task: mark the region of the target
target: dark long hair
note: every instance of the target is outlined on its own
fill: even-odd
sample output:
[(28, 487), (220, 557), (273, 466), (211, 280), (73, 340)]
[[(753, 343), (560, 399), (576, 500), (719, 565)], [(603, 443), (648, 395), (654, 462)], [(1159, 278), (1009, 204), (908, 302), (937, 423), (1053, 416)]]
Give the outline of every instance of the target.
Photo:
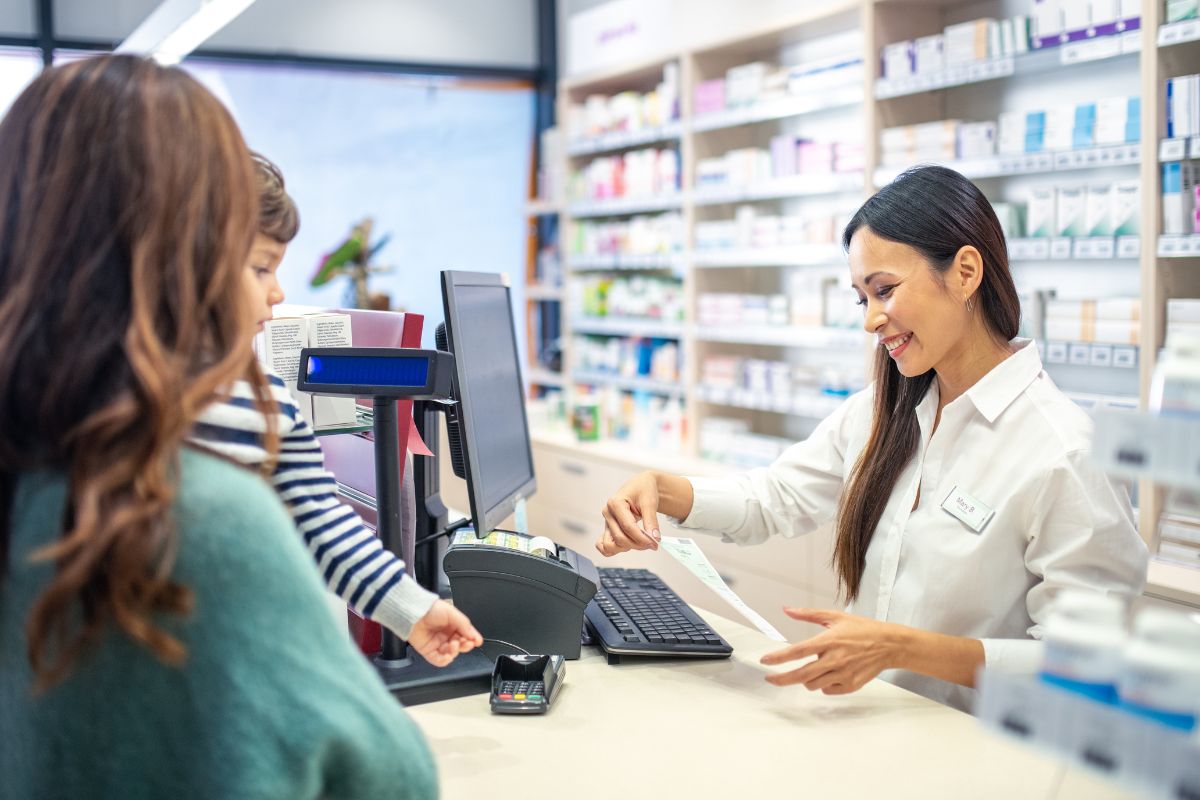
[[(184, 658), (184, 647), (154, 619), (161, 613), (184, 613), (191, 605), (190, 591), (170, 578), (178, 545), (169, 516), (178, 477), (178, 451), (198, 412), (247, 369), (252, 322), (244, 293), (243, 271), (255, 231), (258, 206), (249, 151), (229, 113), (210, 93), (184, 72), (130, 56), (103, 56), (45, 70), (17, 99), (0, 125), (0, 354), (0, 567), (7, 565), (15, 484), (19, 474), (41, 469), (61, 470), (67, 476), (67, 498), (60, 538), (34, 556), (54, 563), (55, 575), (34, 605), (27, 622), (28, 657), (38, 689), (57, 682), (110, 622), (169, 664)], [(266, 396), (261, 372), (251, 369), (259, 395)]]
[[(951, 266), (961, 248), (970, 245), (979, 250), (984, 266), (982, 282), (973, 298), (987, 328), (997, 341), (1006, 342), (1018, 335), (1020, 312), (1019, 298), (1009, 268), (1004, 235), (991, 204), (978, 188), (957, 172), (943, 167), (925, 166), (906, 171), (864, 203), (846, 227), (841, 241), (847, 251), (856, 232), (865, 227), (879, 237), (915, 248), (940, 277)], [(833, 561), (844, 595), (852, 601), (858, 595), (865, 565), (866, 552), (898, 478), (916, 452), (921, 437), (915, 410), (936, 377), (932, 370), (912, 378), (904, 377), (880, 344), (875, 355), (873, 419), (870, 434), (839, 501)]]

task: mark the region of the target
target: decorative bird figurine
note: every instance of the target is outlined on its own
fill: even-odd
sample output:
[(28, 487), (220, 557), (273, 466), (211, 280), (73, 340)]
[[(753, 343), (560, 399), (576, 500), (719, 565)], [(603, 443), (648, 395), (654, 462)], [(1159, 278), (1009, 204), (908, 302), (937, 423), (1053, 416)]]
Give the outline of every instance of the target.
[(390, 271), (386, 268), (372, 267), (371, 262), (374, 258), (390, 240), (390, 234), (382, 236), (379, 241), (371, 246), (370, 239), (373, 223), (372, 218), (367, 218), (353, 227), (347, 239), (331, 252), (324, 256), (310, 280), (310, 287), (317, 288), (344, 274), (350, 277), (354, 291), (354, 307), (367, 308), (371, 306), (367, 283), (370, 274)]

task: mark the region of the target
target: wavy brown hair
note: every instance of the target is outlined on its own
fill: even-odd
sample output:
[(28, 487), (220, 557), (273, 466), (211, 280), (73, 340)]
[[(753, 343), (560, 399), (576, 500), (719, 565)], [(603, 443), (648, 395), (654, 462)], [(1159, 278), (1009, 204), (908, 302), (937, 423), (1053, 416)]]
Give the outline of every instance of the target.
[[(845, 228), (842, 243), (847, 251), (855, 233), (865, 227), (880, 237), (915, 248), (940, 280), (964, 246), (972, 245), (980, 252), (984, 266), (982, 281), (975, 294), (975, 306), (992, 338), (1007, 343), (1019, 333), (1020, 303), (1009, 267), (1005, 239), (994, 209), (980, 190), (962, 175), (945, 167), (929, 166), (907, 170), (864, 203)], [(865, 566), (866, 553), (898, 478), (915, 454), (921, 437), (915, 410), (936, 377), (933, 370), (912, 378), (903, 376), (882, 345), (878, 345), (875, 359), (873, 419), (869, 437), (841, 495), (836, 523), (833, 562), (843, 594), (850, 600), (857, 598)]]
[[(130, 56), (103, 56), (45, 70), (17, 99), (0, 125), (0, 354), (0, 566), (23, 554), (9, 553), (15, 485), (21, 474), (44, 468), (64, 472), (68, 483), (60, 539), (33, 556), (54, 562), (55, 575), (27, 617), (27, 655), (39, 690), (60, 681), (110, 622), (167, 663), (180, 663), (184, 647), (155, 618), (190, 609), (191, 592), (171, 579), (178, 544), (168, 515), (177, 489), (179, 448), (197, 413), (235, 379), (246, 375), (251, 321), (245, 307), (243, 269), (255, 231), (258, 207), (250, 155), (231, 116), (211, 94), (184, 72)], [(260, 372), (252, 371), (259, 395), (266, 395)]]

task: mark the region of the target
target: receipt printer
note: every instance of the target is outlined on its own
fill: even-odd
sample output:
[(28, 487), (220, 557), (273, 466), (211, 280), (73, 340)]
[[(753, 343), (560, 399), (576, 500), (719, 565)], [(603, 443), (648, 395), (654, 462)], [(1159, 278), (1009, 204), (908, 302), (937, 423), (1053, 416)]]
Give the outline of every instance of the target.
[(449, 580), (453, 604), (466, 614), (485, 639), (482, 650), (489, 657), (523, 651), (534, 654), (557, 654), (576, 660), (580, 654), (580, 638), (585, 608), (596, 593), (599, 582), (598, 570), (588, 559), (544, 537), (496, 531), (481, 539), (470, 528), (457, 531), (443, 559), (443, 568)]

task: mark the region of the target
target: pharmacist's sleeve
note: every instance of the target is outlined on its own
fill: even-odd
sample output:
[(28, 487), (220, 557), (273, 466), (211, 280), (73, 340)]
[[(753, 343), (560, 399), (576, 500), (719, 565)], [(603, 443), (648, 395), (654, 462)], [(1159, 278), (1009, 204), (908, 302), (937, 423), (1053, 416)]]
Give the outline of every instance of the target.
[(790, 447), (770, 466), (726, 477), (689, 477), (694, 493), (693, 506), (687, 518), (679, 523), (682, 527), (720, 534), (725, 540), (741, 544), (758, 544), (775, 535), (792, 537), (808, 533), (834, 518), (846, 474), (851, 466), (851, 441), (869, 425), (873, 390), (869, 388), (852, 396), (818, 426), (808, 438)]
[[(1122, 597), (1128, 601), (1140, 595), (1144, 587), (1148, 560), (1147, 548), (1136, 530), (1127, 491), (1093, 465), (1087, 450), (1068, 453), (1044, 481), (1031, 510), (1031, 522), (1025, 554), (1025, 565), (1036, 581), (1026, 594), (1027, 611), (1033, 623), (1027, 633), (1039, 640), (1053, 599), (1063, 588), (1081, 588)], [(1035, 669), (1040, 659), (1040, 642), (1029, 640), (983, 640), (987, 664), (1026, 672)]]

